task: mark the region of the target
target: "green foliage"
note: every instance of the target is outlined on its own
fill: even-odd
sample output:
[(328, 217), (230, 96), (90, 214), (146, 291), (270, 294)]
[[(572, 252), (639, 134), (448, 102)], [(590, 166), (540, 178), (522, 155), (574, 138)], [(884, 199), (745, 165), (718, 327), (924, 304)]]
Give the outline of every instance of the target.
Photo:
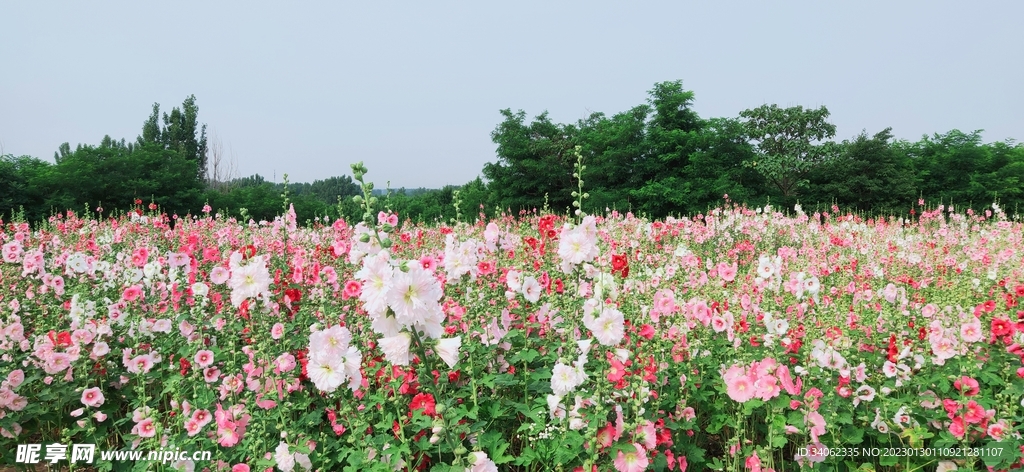
[(158, 122), (160, 105), (155, 103), (150, 117), (144, 122), (142, 134), (137, 138), (137, 145), (142, 146), (148, 144), (160, 144), (166, 149), (176, 151), (187, 160), (195, 162), (197, 170), (197, 178), (202, 179), (206, 176), (207, 166), (207, 148), (206, 125), (198, 126), (198, 107), (195, 102), (195, 95), (190, 95), (183, 103), (181, 108), (174, 107), (170, 114), (163, 113), (163, 129)]
[(809, 172), (835, 154), (835, 146), (832, 142), (817, 143), (835, 136), (836, 126), (826, 121), (829, 116), (827, 108), (823, 106), (817, 109), (805, 109), (800, 106), (783, 109), (773, 104), (743, 111), (739, 115), (745, 119), (748, 136), (757, 143), (759, 157), (748, 164), (757, 170), (787, 198), (794, 197), (798, 194), (800, 188), (807, 185), (806, 178)]
[(886, 129), (869, 138), (863, 133), (854, 140), (843, 143), (838, 157), (815, 168), (809, 174), (812, 184), (807, 191), (808, 195), (821, 201), (835, 200), (843, 205), (884, 213), (899, 212), (917, 197), (917, 181), (909, 161), (904, 158), (890, 145), (891, 129)]
[(483, 172), (491, 183), (493, 203), (513, 210), (541, 208), (545, 194), (549, 195), (553, 208), (568, 208), (572, 200), (570, 187), (576, 183), (571, 175), (575, 156), (573, 152), (578, 131), (574, 126), (553, 123), (545, 111), (527, 126), (525, 122), (525, 112), (512, 113), (510, 109), (500, 111), (505, 118), (492, 134), (492, 139), (497, 146), (497, 162), (485, 164)]

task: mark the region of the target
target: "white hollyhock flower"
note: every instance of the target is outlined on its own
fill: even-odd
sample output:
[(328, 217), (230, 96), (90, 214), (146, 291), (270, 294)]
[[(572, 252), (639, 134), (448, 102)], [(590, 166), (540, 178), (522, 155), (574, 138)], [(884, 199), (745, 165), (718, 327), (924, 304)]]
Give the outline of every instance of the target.
[(397, 335), (389, 337), (380, 338), (380, 347), (383, 352), (385, 357), (390, 363), (400, 366), (408, 366), (410, 359), (411, 335), (407, 332), (402, 332)]
[(537, 303), (541, 295), (543, 288), (537, 280), (532, 276), (527, 276), (522, 283), (522, 292), (525, 298), (532, 303)]
[(440, 339), (436, 345), (435, 350), (439, 357), (447, 364), (449, 368), (454, 368), (454, 365), (458, 362), (459, 356), (459, 350), (461, 346), (461, 336), (457, 336), (453, 338)]
[(256, 256), (246, 265), (233, 268), (228, 284), (231, 289), (231, 299), (232, 305), (236, 308), (240, 306), (243, 300), (256, 297), (268, 291), (272, 280), (262, 256)]
[(355, 392), (361, 386), (362, 378), (360, 370), (362, 359), (361, 353), (355, 346), (349, 346), (347, 351), (343, 357), (342, 362), (344, 369), (344, 374), (349, 380), (349, 388)]
[(378, 316), (371, 319), (371, 327), (373, 331), (385, 337), (389, 337), (397, 335), (401, 330), (401, 326), (393, 316)]
[(622, 339), (624, 335), (624, 317), (622, 313), (616, 309), (612, 308), (606, 308), (598, 317), (591, 322), (594, 337), (601, 344), (607, 346), (612, 346), (618, 344)]
[(350, 331), (346, 328), (339, 325), (335, 325), (330, 328), (310, 334), (310, 350), (318, 353), (322, 353), (330, 357), (339, 357), (345, 354), (349, 347), (349, 344), (352, 338)]
[(344, 365), (340, 357), (333, 357), (327, 356), (322, 353), (315, 353), (311, 357), (307, 366), (307, 372), (310, 379), (318, 389), (324, 392), (333, 392), (344, 382), (345, 378)]
[(560, 362), (555, 365), (552, 372), (551, 383), (551, 387), (555, 395), (562, 397), (574, 390), (579, 385), (579, 378), (577, 369)]
[(284, 472), (291, 472), (295, 465), (294, 457), (289, 451), (288, 445), (282, 441), (279, 444), (275, 451), (274, 458), (277, 464), (278, 469)]
[(408, 272), (397, 272), (392, 280), (392, 286), (388, 292), (387, 297), (388, 306), (394, 309), (396, 320), (407, 327), (418, 323), (424, 324), (431, 311), (435, 311), (439, 308), (438, 301), (443, 294), (438, 281), (428, 272), (420, 266), (411, 266)]
[(508, 286), (511, 291), (516, 292), (520, 291), (522, 287), (522, 282), (521, 273), (515, 270), (510, 270), (506, 276), (506, 282)]
[(364, 304), (364, 309), (372, 316), (383, 316), (387, 306), (387, 296), (392, 284), (394, 270), (387, 258), (388, 254), (385, 250), (382, 253), (370, 258), (364, 259), (362, 268), (353, 275), (363, 283), (359, 298)]

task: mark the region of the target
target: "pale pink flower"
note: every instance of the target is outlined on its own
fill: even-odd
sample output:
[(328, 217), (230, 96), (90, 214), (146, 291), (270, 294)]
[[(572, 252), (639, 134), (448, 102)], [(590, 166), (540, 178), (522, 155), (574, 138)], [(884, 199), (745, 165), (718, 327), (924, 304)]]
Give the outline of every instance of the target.
[(16, 389), (23, 383), (25, 379), (25, 375), (22, 369), (17, 369), (10, 372), (7, 377), (7, 382), (8, 386), (12, 389)]
[(737, 274), (737, 264), (738, 263), (734, 262), (730, 265), (723, 262), (719, 263), (717, 268), (718, 274), (724, 281), (729, 282), (733, 282)]
[(198, 422), (193, 419), (190, 419), (185, 422), (185, 429), (189, 437), (192, 437), (200, 433), (202, 429)]
[(408, 332), (402, 332), (395, 336), (380, 338), (379, 345), (384, 354), (386, 360), (395, 365), (402, 366), (408, 366), (410, 358), (411, 336)]
[(961, 339), (965, 342), (972, 343), (981, 341), (983, 339), (982, 326), (980, 320), (972, 316), (969, 322), (962, 324), (960, 328)]
[(271, 335), (272, 339), (277, 340), (281, 339), (284, 335), (285, 327), (282, 323), (275, 323), (271, 330)]
[(649, 463), (646, 452), (640, 444), (632, 443), (635, 451), (631, 450), (627, 447), (628, 452), (619, 451), (613, 463), (617, 471), (622, 472), (642, 472), (648, 467)]
[(225, 268), (221, 266), (213, 268), (210, 274), (210, 281), (214, 284), (219, 285), (224, 283), (228, 280), (230, 276), (230, 272)]
[(99, 407), (104, 403), (105, 399), (101, 390), (97, 386), (84, 390), (81, 397), (81, 401), (85, 406), (94, 407)]
[(194, 359), (196, 363), (200, 368), (204, 368), (208, 367), (214, 363), (214, 353), (209, 350), (200, 350), (195, 354)]
[(539, 301), (543, 288), (537, 280), (537, 279), (532, 276), (526, 276), (522, 285), (522, 292), (525, 298), (532, 303), (536, 303)]
[(655, 426), (650, 420), (646, 420), (637, 427), (635, 437), (642, 445), (645, 449), (650, 450), (655, 448), (657, 439), (656, 435)]
[(291, 354), (286, 352), (280, 355), (275, 361), (277, 369), (282, 373), (292, 371), (296, 366), (296, 362), (295, 357)]
[(593, 320), (592, 329), (594, 336), (602, 346), (612, 346), (616, 345), (621, 341), (625, 334), (624, 319), (623, 313), (616, 309), (612, 308), (607, 308), (602, 311), (600, 316)]
[(217, 381), (220, 376), (220, 371), (215, 367), (210, 367), (203, 370), (204, 380), (208, 383), (212, 383)]

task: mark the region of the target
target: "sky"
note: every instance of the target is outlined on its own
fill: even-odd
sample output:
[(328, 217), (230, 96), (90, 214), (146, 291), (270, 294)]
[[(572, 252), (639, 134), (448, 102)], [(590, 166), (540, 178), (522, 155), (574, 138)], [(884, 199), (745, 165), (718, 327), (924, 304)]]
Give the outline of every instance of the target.
[(156, 102), (167, 112), (195, 94), (200, 119), (240, 177), (258, 173), (271, 181), (308, 182), (350, 172), (349, 164), (363, 160), (376, 186), (437, 188), (481, 177), (483, 164), (497, 160), (490, 134), (501, 120), (499, 109), (524, 110), (530, 118), (546, 110), (555, 122), (573, 123), (596, 111), (611, 115), (644, 103), (654, 83), (678, 80), (695, 93), (694, 110), (702, 117), (737, 117), (742, 110), (764, 105), (828, 107), (840, 141), (891, 127), (896, 138), (912, 140), (954, 129), (981, 130), (984, 142), (1024, 138), (1024, 2), (1017, 1), (699, 2), (549, 2), (339, 2), (202, 1), (148, 2), (96, 2), (3, 1), (0, 10), (0, 153), (51, 159), (62, 142), (98, 144), (105, 135), (134, 141)]

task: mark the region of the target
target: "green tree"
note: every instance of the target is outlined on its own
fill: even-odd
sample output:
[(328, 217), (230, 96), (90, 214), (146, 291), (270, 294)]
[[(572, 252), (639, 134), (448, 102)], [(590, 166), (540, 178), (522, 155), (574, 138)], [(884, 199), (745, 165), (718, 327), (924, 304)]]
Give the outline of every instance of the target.
[(40, 186), (41, 176), (48, 172), (52, 166), (48, 163), (29, 156), (16, 157), (12, 155), (2, 155), (0, 159), (0, 219), (9, 220), (10, 215), (24, 211), (25, 218), (29, 221), (38, 221), (47, 216), (43, 210), (48, 189)]
[(799, 106), (784, 109), (772, 104), (742, 111), (739, 116), (746, 119), (746, 126), (748, 137), (756, 142), (759, 156), (748, 163), (773, 184), (785, 199), (790, 200), (799, 193), (799, 189), (807, 184), (806, 177), (813, 168), (835, 155), (836, 149), (834, 143), (823, 141), (834, 137), (836, 129), (834, 125), (826, 121), (830, 112), (823, 106), (817, 109), (805, 109)]
[(541, 208), (547, 197), (550, 207), (557, 209), (568, 208), (572, 202), (571, 191), (576, 182), (571, 176), (575, 157), (573, 153), (578, 132), (573, 126), (553, 123), (546, 112), (538, 116), (528, 126), (525, 122), (525, 112), (512, 113), (509, 108), (500, 112), (506, 119), (492, 132), (492, 140), (497, 146), (497, 162), (485, 164), (483, 171), (492, 189), (493, 203), (514, 210)]
[(616, 114), (610, 118), (601, 113), (595, 113), (586, 119), (579, 122), (579, 142), (587, 169), (584, 173), (585, 189), (591, 196), (584, 203), (594, 213), (603, 212), (605, 208), (624, 210), (631, 209), (631, 197), (629, 191), (640, 179), (636, 173), (637, 167), (647, 154), (648, 143), (646, 134), (647, 118), (650, 112), (650, 106), (642, 105), (625, 112)]
[(154, 103), (152, 113), (144, 123), (142, 133), (137, 139), (138, 145), (158, 143), (168, 149), (176, 151), (188, 160), (195, 162), (197, 167), (197, 179), (204, 180), (207, 174), (207, 159), (208, 149), (205, 123), (200, 126), (198, 122), (198, 109), (194, 95), (190, 95), (184, 101), (181, 108), (174, 107), (170, 114), (163, 113), (163, 128), (159, 125), (160, 104)]
[(812, 170), (810, 177), (812, 184), (806, 193), (810, 200), (826, 203), (834, 202), (842, 207), (877, 212), (902, 212), (911, 205), (917, 196), (917, 180), (910, 162), (893, 148), (890, 142), (892, 138), (890, 127), (869, 138), (864, 132), (853, 140), (844, 142), (838, 156)]
[(647, 143), (644, 152), (637, 162), (629, 193), (636, 209), (652, 217), (660, 217), (672, 213), (682, 213), (687, 211), (690, 201), (691, 184), (685, 176), (691, 154), (697, 150), (698, 137), (705, 123), (692, 108), (694, 93), (683, 89), (681, 81), (656, 83), (649, 95), (648, 102), (653, 113), (647, 125), (646, 132)]

